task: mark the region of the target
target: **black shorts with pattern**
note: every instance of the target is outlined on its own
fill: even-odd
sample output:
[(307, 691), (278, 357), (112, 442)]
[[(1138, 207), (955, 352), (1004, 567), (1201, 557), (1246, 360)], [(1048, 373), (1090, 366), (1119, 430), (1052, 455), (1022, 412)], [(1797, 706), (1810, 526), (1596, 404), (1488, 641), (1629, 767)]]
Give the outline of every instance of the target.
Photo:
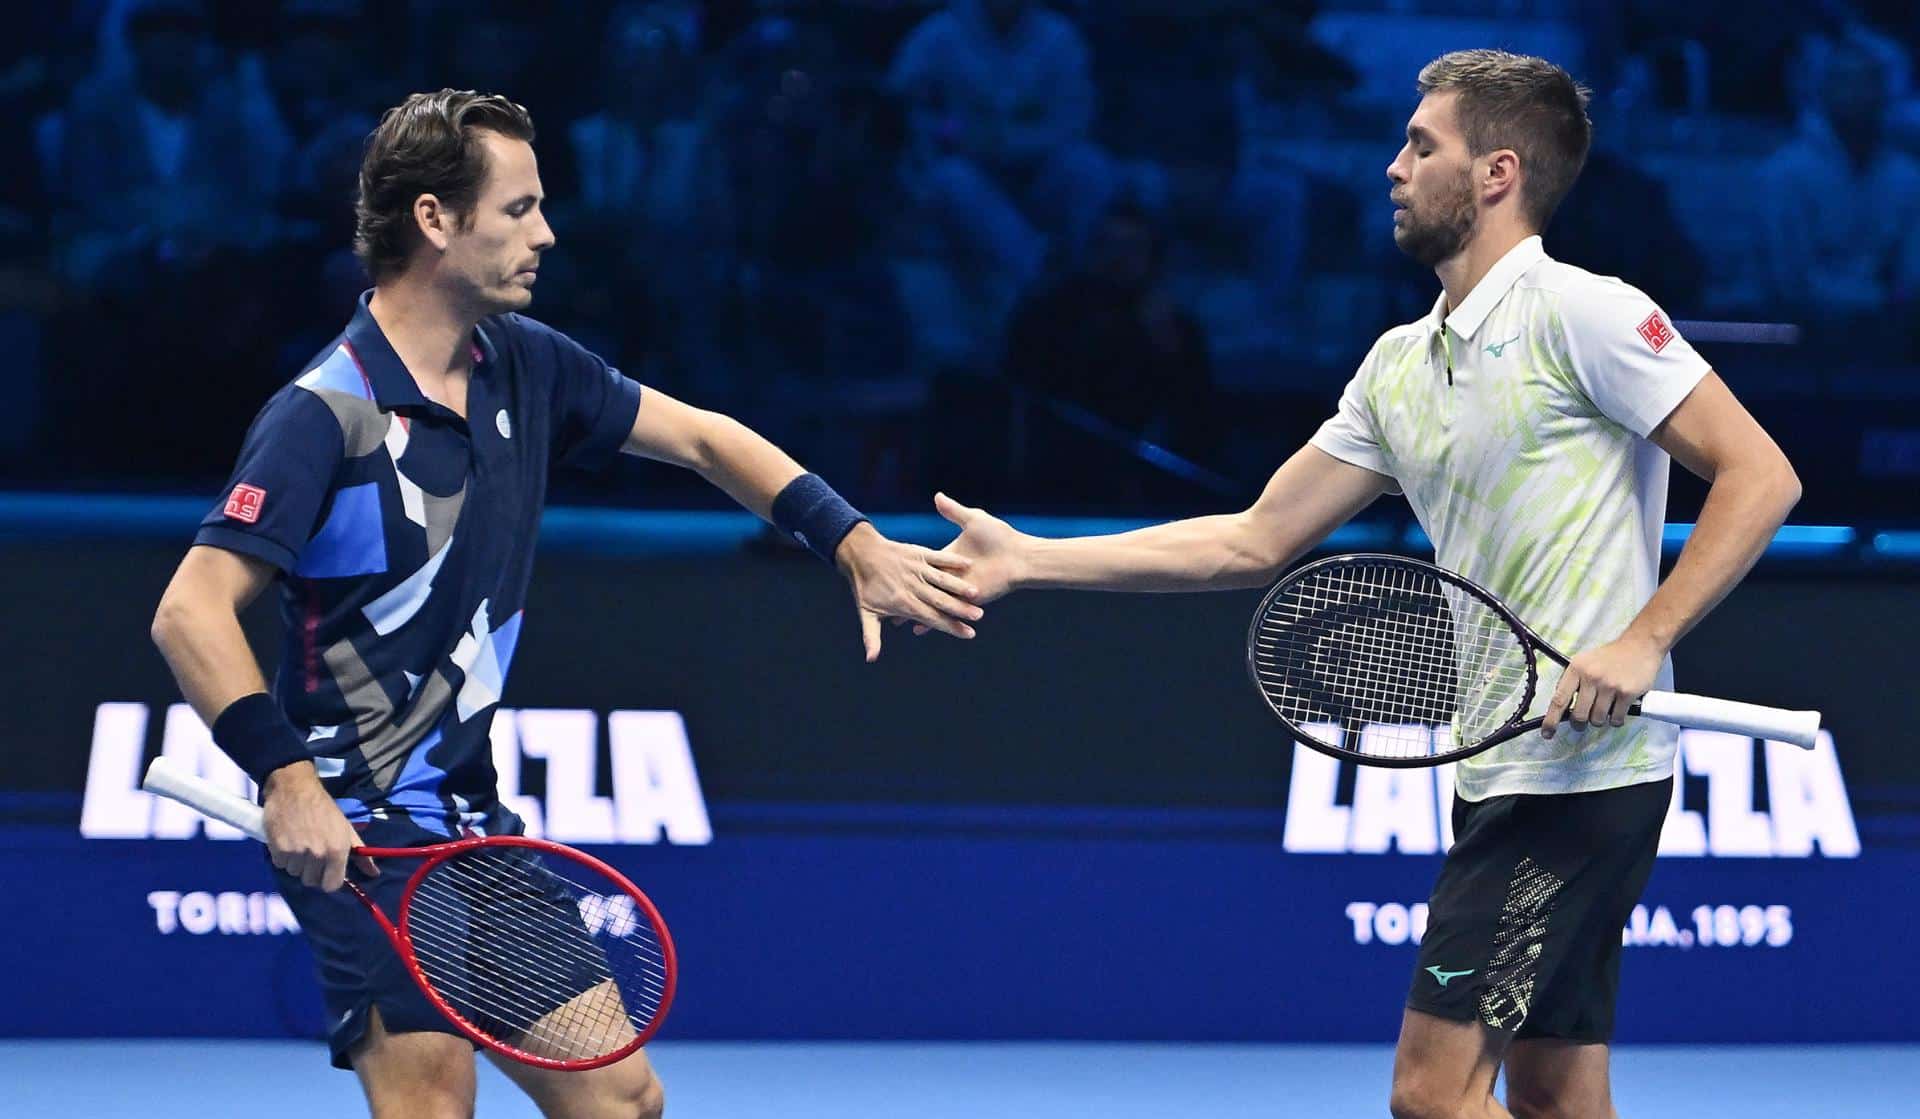
[(1409, 1008), (1452, 1020), (1474, 1021), (1521, 1038), (1551, 1038), (1584, 1042), (1607, 1042), (1613, 1031), (1624, 927), (1649, 878), (1674, 786), (1671, 779), (1577, 794), (1496, 796), (1476, 803), (1456, 798), (1452, 809), (1455, 836), (1432, 894), (1429, 916), (1407, 1003)]

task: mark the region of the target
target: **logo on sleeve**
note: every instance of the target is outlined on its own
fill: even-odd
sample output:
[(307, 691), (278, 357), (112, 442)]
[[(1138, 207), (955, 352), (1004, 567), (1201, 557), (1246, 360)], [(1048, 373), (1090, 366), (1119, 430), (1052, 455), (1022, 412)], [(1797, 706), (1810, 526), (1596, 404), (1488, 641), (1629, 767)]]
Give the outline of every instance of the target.
[(1637, 332), (1656, 353), (1660, 352), (1677, 336), (1660, 312), (1656, 310), (1638, 325)]
[(266, 494), (265, 489), (242, 483), (235, 487), (225, 505), (224, 513), (226, 517), (247, 524), (256, 523), (260, 515)]

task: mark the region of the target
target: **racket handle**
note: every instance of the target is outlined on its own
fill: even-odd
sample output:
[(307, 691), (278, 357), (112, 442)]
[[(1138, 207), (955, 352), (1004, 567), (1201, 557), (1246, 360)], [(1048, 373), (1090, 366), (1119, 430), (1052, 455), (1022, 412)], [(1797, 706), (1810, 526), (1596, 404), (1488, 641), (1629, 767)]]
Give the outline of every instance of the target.
[(166, 757), (157, 757), (149, 766), (142, 783), (143, 790), (182, 803), (209, 817), (231, 825), (256, 840), (265, 842), (264, 815), (261, 808), (247, 800), (224, 790), (184, 769)]
[(1787, 743), (1809, 750), (1814, 747), (1821, 720), (1819, 711), (1797, 711), (1681, 693), (1655, 690), (1645, 694), (1637, 706), (1637, 714), (1691, 728), (1723, 731)]

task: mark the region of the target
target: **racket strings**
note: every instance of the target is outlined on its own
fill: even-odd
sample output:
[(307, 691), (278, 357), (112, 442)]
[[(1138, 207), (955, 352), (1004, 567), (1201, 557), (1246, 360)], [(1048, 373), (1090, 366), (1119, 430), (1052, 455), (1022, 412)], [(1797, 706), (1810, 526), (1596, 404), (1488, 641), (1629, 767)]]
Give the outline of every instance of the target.
[(668, 982), (667, 951), (647, 913), (621, 887), (584, 867), (562, 874), (526, 848), (481, 846), (435, 865), (411, 896), (405, 918), (416, 961), (429, 983), (472, 1027), (535, 1056), (558, 1060), (592, 1059), (621, 1049), (647, 1027), (664, 1003)]
[(1326, 744), (1375, 757), (1416, 758), (1463, 749), (1495, 733), (1515, 717), (1529, 683), (1528, 651), (1504, 617), (1481, 599), (1430, 571), (1398, 564), (1358, 563), (1329, 566), (1293, 583), (1268, 603), (1255, 628), (1253, 656), (1256, 679), (1278, 712), (1296, 726), (1332, 723), (1346, 740)]
[[(430, 900), (422, 906), (417, 899), (418, 911), (409, 915), (416, 939), (416, 955), (436, 989), (482, 1031), (535, 1054), (556, 1059), (589, 1057), (618, 1048), (618, 1044), (596, 1044), (595, 1039), (612, 1040), (608, 1027), (615, 1023), (605, 1007), (605, 968), (589, 955), (571, 947), (560, 950), (571, 957), (566, 968), (542, 962), (535, 952), (555, 952), (554, 940), (536, 936), (529, 946), (508, 950), (472, 935), (462, 910)], [(506, 973), (517, 968), (522, 982), (520, 991), (480, 977)], [(464, 957), (438, 946), (465, 942)], [(555, 1006), (556, 998), (565, 998), (563, 1013)], [(581, 995), (566, 997), (584, 987)]]
[[(460, 1003), (477, 1026), (536, 1054), (566, 1060), (615, 1050), (633, 1036), (618, 985), (609, 983), (608, 955), (587, 937), (577, 909), (590, 907), (596, 896), (584, 894), (580, 906), (558, 885), (565, 880), (532, 863), (540, 873), (535, 892), (469, 855), (459, 860), (452, 872), (471, 878), (451, 891), (416, 892), (417, 914), (410, 914), (422, 940), (439, 941), (415, 949), (436, 988)], [(662, 986), (656, 982), (641, 982), (634, 1000), (643, 1007), (658, 1007)], [(656, 948), (640, 954), (663, 972), (663, 959)], [(522, 989), (516, 991), (496, 978), (516, 975)]]

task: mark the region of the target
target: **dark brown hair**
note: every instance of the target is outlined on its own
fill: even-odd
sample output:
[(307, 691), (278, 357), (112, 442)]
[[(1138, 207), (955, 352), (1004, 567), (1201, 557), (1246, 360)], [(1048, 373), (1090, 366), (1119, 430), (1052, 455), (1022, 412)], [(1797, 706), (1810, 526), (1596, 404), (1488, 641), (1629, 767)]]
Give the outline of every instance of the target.
[(1450, 52), (1425, 65), (1418, 75), (1417, 88), (1422, 95), (1446, 91), (1457, 92), (1457, 116), (1471, 156), (1478, 157), (1503, 148), (1517, 152), (1524, 175), (1522, 211), (1536, 230), (1542, 232), (1582, 170), (1591, 142), (1592, 125), (1585, 111), (1591, 94), (1563, 69), (1545, 59), (1489, 49)]
[(478, 133), (490, 131), (531, 143), (535, 126), (525, 108), (501, 96), (444, 88), (434, 93), (416, 93), (386, 112), (368, 141), (359, 174), (354, 252), (375, 283), (402, 270), (420, 238), (412, 206), (421, 194), (433, 194), (467, 226), (488, 170), (485, 147)]

